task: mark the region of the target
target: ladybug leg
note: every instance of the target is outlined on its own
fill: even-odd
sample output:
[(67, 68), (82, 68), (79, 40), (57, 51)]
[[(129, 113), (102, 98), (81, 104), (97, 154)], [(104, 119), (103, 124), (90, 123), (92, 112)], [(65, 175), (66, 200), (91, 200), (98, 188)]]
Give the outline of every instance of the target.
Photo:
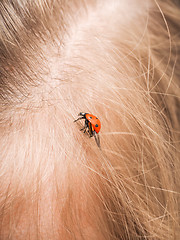
[(89, 137), (93, 137), (93, 133), (92, 124), (90, 123), (86, 126), (88, 126), (88, 129)]
[(88, 128), (88, 121), (85, 121), (85, 126), (81, 129), (80, 130), (80, 131), (84, 130), (84, 134)]
[(84, 134), (86, 132), (87, 128), (87, 126), (85, 126), (81, 129), (79, 130), (82, 131), (84, 130)]
[(84, 119), (84, 117), (80, 117), (77, 119), (73, 121), (76, 122), (79, 120)]

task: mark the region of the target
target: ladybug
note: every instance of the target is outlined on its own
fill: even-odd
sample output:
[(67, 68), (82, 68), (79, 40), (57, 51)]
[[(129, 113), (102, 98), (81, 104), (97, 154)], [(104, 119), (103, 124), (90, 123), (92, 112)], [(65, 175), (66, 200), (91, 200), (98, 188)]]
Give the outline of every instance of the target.
[(99, 148), (100, 146), (100, 141), (99, 136), (98, 134), (101, 128), (101, 123), (99, 119), (95, 116), (91, 114), (87, 113), (80, 112), (78, 115), (79, 116), (81, 116), (77, 119), (73, 121), (75, 122), (79, 120), (84, 119), (85, 119), (85, 124), (83, 128), (81, 129), (80, 130), (81, 132), (83, 129), (85, 134), (86, 130), (89, 134), (89, 137), (93, 137), (94, 135), (95, 139), (95, 140), (97, 144)]

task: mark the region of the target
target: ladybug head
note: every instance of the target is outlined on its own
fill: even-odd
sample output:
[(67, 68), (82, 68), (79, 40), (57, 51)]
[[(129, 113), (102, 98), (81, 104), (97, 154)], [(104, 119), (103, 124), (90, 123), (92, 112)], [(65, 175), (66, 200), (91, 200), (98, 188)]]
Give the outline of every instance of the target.
[(85, 116), (86, 113), (81, 112), (77, 115), (80, 116)]

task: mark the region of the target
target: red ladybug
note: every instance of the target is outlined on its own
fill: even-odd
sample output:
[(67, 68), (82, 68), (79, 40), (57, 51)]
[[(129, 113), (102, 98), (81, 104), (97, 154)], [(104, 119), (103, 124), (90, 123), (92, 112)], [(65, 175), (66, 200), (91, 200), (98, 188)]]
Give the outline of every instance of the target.
[(88, 132), (90, 137), (93, 137), (94, 135), (97, 144), (99, 148), (100, 146), (100, 141), (99, 136), (98, 134), (101, 128), (101, 123), (99, 119), (95, 116), (91, 114), (87, 113), (85, 113), (81, 112), (77, 115), (80, 116), (79, 118), (74, 121), (75, 122), (82, 119), (85, 119), (85, 124), (83, 128), (82, 127), (81, 131), (84, 130), (84, 134), (87, 130)]

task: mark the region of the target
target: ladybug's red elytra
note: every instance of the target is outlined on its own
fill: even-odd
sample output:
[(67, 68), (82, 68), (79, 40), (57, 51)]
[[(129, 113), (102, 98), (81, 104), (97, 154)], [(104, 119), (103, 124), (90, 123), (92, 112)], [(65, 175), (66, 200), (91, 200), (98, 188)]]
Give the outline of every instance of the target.
[(88, 132), (90, 137), (93, 137), (94, 135), (97, 144), (99, 148), (100, 146), (100, 141), (99, 136), (98, 134), (101, 128), (101, 123), (99, 119), (95, 116), (91, 114), (87, 113), (85, 113), (81, 112), (77, 115), (80, 116), (79, 118), (74, 121), (75, 122), (82, 119), (85, 119), (85, 124), (83, 128), (82, 127), (81, 132), (83, 129), (85, 134), (86, 130)]

